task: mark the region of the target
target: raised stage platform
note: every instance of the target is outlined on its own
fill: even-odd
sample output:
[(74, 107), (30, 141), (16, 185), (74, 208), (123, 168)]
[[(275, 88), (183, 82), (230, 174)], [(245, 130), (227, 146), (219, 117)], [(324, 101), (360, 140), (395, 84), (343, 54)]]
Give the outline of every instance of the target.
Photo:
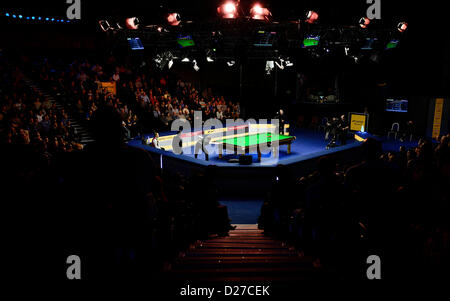
[[(162, 169), (166, 169), (172, 172), (177, 172), (189, 176), (198, 173), (208, 172), (213, 174), (215, 184), (221, 192), (242, 195), (253, 195), (257, 194), (265, 195), (270, 188), (271, 184), (277, 173), (276, 166), (281, 165), (286, 166), (293, 176), (298, 177), (305, 176), (317, 169), (317, 162), (319, 157), (327, 155), (333, 155), (342, 163), (352, 163), (361, 159), (361, 153), (359, 147), (363, 142), (353, 139), (348, 139), (346, 145), (340, 146), (327, 150), (326, 146), (329, 142), (324, 140), (324, 133), (305, 129), (295, 129), (288, 134), (297, 138), (291, 142), (290, 155), (286, 145), (280, 145), (278, 155), (274, 156), (272, 151), (261, 154), (261, 161), (258, 160), (258, 155), (256, 151), (251, 152), (252, 160), (252, 165), (240, 165), (238, 161), (239, 155), (235, 154), (233, 150), (224, 150), (223, 157), (219, 158), (218, 146), (214, 144), (214, 138), (209, 148), (214, 151), (209, 157), (209, 161), (206, 161), (203, 152), (200, 152), (197, 160), (194, 156), (195, 143), (183, 135), (183, 155), (178, 155), (172, 152), (172, 140), (175, 134), (172, 132), (160, 133), (161, 146), (167, 150), (161, 150), (142, 143), (142, 138), (137, 138), (128, 142), (129, 146), (141, 148), (148, 151), (154, 160)], [(185, 139), (191, 141), (185, 143)]]

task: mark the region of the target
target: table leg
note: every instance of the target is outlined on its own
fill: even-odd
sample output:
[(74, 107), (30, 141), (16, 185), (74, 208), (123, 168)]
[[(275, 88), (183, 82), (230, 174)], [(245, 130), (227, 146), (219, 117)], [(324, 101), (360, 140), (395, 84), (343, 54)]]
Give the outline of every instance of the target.
[(291, 152), (291, 143), (288, 143), (287, 152), (289, 155)]
[(218, 146), (219, 158), (220, 159), (222, 159), (223, 155), (223, 147), (224, 146), (220, 145)]
[(261, 162), (261, 152), (259, 147), (257, 148), (258, 158), (258, 162)]

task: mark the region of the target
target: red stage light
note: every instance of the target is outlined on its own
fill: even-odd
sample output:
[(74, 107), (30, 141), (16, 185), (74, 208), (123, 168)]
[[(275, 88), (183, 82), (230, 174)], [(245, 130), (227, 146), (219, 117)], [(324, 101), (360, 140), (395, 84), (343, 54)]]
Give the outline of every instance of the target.
[(317, 21), (319, 17), (318, 13), (314, 11), (309, 11), (307, 12), (306, 21), (307, 23), (312, 24), (316, 22), (317, 22)]
[(261, 20), (268, 19), (271, 15), (270, 11), (266, 8), (263, 8), (260, 4), (256, 4), (251, 8), (250, 13), (251, 14), (253, 19)]
[(400, 22), (397, 27), (398, 31), (402, 33), (406, 31), (408, 26), (408, 23), (404, 22)]
[(237, 15), (237, 4), (233, 2), (226, 2), (217, 8), (219, 14), (221, 14), (223, 18), (235, 18)]
[(363, 27), (363, 29), (367, 28), (370, 23), (371, 22), (369, 18), (365, 17), (362, 17), (359, 21), (359, 23), (362, 29)]
[(138, 18), (134, 17), (130, 18), (127, 18), (125, 21), (126, 28), (134, 30), (138, 29), (139, 22)]
[(176, 26), (180, 24), (181, 20), (181, 18), (179, 14), (177, 13), (171, 13), (167, 16), (167, 20), (169, 24), (169, 25)]

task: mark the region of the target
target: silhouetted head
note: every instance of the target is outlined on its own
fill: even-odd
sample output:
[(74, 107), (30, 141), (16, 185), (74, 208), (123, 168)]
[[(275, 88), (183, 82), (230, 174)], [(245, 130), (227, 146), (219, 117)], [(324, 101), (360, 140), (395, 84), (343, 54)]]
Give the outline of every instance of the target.
[(375, 160), (380, 157), (380, 156), (382, 152), (382, 143), (373, 138), (369, 138), (363, 143), (362, 148), (364, 157), (368, 160)]
[(94, 136), (96, 141), (101, 144), (113, 145), (117, 145), (123, 143), (122, 121), (118, 112), (113, 108), (109, 107), (105, 107), (99, 109), (95, 111), (90, 121), (90, 127), (91, 131)]
[(336, 162), (333, 157), (328, 156), (324, 156), (319, 159), (318, 166), (319, 171), (322, 176), (325, 175), (329, 175), (334, 174), (334, 173), (336, 169)]

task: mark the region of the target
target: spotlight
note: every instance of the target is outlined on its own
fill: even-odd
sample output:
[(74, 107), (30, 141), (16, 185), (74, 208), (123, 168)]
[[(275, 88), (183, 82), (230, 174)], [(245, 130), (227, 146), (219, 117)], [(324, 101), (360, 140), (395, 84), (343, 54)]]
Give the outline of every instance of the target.
[(170, 13), (167, 17), (167, 22), (172, 26), (176, 26), (180, 24), (181, 20), (181, 16), (177, 13)]
[(319, 16), (317, 12), (313, 11), (308, 11), (306, 15), (306, 19), (305, 21), (310, 24), (316, 23), (318, 20)]
[[(111, 29), (112, 29), (112, 28), (107, 20), (100, 20), (99, 23), (101, 29), (105, 32)], [(45, 19), (48, 21), (48, 18)]]
[(284, 66), (282, 62), (280, 63), (277, 61), (275, 61), (275, 63), (279, 69), (283, 70), (284, 68)]
[(169, 64), (169, 69), (173, 64), (174, 63), (170, 64), (170, 61), (174, 61), (173, 60), (174, 56), (173, 55), (170, 51), (166, 51), (161, 54), (157, 54), (155, 58), (154, 59), (155, 64), (156, 62), (157, 67), (163, 70), (166, 65)]
[(274, 68), (274, 61), (266, 61), (266, 65), (265, 70), (267, 75), (270, 75), (271, 72)]
[(33, 16), (30, 18), (33, 20), (35, 20), (35, 17)]
[(406, 31), (408, 26), (408, 23), (404, 22), (400, 22), (397, 26), (398, 31), (402, 33)]
[(230, 1), (223, 4), (217, 8), (218, 13), (225, 19), (231, 19), (236, 18), (238, 14), (237, 11), (237, 4), (234, 2)]
[(138, 18), (136, 17), (130, 17), (132, 18), (127, 18), (125, 21), (126, 28), (133, 30), (139, 29), (138, 28), (140, 22)]
[(173, 60), (170, 60), (168, 63), (168, 69), (172, 69), (171, 68), (173, 65)]
[(11, 16), (14, 18), (16, 18), (16, 15), (14, 14)]
[(230, 68), (232, 66), (235, 65), (235, 61), (233, 60), (229, 61), (228, 60), (227, 64)]
[(266, 8), (261, 7), (261, 5), (260, 4), (256, 4), (251, 8), (250, 12), (252, 19), (259, 20), (268, 20), (271, 15), (271, 12)]
[(359, 24), (361, 28), (366, 29), (370, 23), (371, 22), (369, 18), (365, 17), (363, 17), (359, 20)]
[(349, 54), (350, 48), (348, 47), (344, 47), (344, 50), (347, 57)]
[(8, 13), (6, 13), (5, 16), (8, 17), (11, 15)]
[(197, 64), (197, 62), (195, 59), (191, 62), (193, 62), (193, 67), (195, 71), (198, 71), (200, 69)]
[(189, 58), (185, 57), (187, 58), (184, 58), (180, 61), (183, 62), (190, 62)]
[(21, 19), (24, 17), (21, 15), (17, 16)]
[(214, 62), (215, 60), (215, 55), (214, 50), (210, 49), (207, 49), (206, 54), (207, 63), (208, 62)]
[(44, 19), (47, 21), (49, 21), (49, 18), (47, 17)]

